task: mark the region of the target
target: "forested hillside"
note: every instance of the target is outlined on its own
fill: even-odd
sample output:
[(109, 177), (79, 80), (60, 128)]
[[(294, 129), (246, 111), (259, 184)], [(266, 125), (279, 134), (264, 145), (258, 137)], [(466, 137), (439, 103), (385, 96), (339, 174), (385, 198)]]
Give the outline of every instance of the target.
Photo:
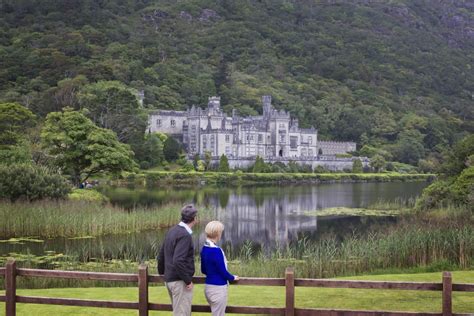
[(261, 112), (261, 95), (271, 94), (277, 108), (284, 108), (299, 118), (301, 126), (316, 126), (322, 139), (350, 140), (358, 142), (364, 155), (380, 154), (388, 160), (398, 160), (430, 170), (436, 165), (442, 151), (474, 129), (474, 1), (402, 0), (373, 1), (261, 0), (192, 0), (188, 1), (154, 0), (0, 0), (0, 102), (17, 102), (27, 107), (40, 117), (64, 107), (88, 108), (91, 118), (102, 127), (115, 128), (120, 140), (133, 145), (144, 132), (146, 117), (133, 96), (139, 90), (145, 90), (144, 108), (148, 109), (161, 108), (183, 109), (192, 104), (205, 105), (209, 95), (220, 95), (226, 112), (236, 107), (243, 115)]

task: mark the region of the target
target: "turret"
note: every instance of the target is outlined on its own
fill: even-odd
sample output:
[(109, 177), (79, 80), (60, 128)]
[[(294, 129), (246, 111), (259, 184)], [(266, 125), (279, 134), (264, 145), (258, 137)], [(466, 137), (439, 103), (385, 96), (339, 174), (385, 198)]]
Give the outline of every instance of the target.
[(221, 98), (217, 96), (213, 96), (208, 98), (208, 107), (209, 109), (220, 110), (220, 100)]

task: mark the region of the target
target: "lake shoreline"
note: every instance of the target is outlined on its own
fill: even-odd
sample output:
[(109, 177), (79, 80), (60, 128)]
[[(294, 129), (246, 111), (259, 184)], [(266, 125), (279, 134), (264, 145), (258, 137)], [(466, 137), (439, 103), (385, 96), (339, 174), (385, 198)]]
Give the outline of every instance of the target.
[(422, 181), (433, 181), (437, 176), (433, 174), (413, 174), (391, 173), (253, 173), (231, 172), (194, 172), (152, 171), (147, 171), (137, 174), (130, 174), (122, 179), (113, 179), (108, 182), (113, 185), (122, 185), (135, 184), (148, 186), (158, 184), (200, 185), (217, 184), (245, 185), (246, 184), (300, 184), (341, 183), (399, 182)]

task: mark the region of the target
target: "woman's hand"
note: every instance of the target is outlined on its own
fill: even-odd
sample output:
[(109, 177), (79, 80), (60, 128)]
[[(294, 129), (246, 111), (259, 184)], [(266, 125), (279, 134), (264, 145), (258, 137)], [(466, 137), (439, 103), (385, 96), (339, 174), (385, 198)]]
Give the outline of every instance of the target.
[(234, 281), (239, 281), (240, 279), (240, 277), (236, 275), (235, 277), (234, 275)]

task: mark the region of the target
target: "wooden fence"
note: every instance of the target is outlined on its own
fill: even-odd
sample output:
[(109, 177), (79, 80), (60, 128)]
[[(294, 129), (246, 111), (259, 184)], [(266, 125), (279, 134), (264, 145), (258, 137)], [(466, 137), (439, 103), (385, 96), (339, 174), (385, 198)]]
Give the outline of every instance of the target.
[[(240, 285), (275, 286), (284, 286), (286, 290), (286, 298), (285, 307), (262, 307), (240, 306), (227, 306), (226, 313), (251, 314), (272, 314), (294, 316), (306, 316), (321, 315), (325, 316), (344, 315), (369, 316), (384, 315), (388, 316), (411, 315), (422, 315), (465, 316), (474, 314), (452, 314), (452, 291), (474, 292), (474, 284), (452, 284), (451, 272), (442, 273), (442, 283), (416, 282), (353, 281), (318, 279), (295, 279), (293, 268), (286, 268), (285, 278), (242, 278), (235, 284)], [(0, 277), (5, 277), (5, 295), (0, 295), (0, 302), (5, 302), (6, 316), (16, 316), (16, 304), (21, 303), (110, 308), (138, 310), (139, 316), (148, 315), (149, 311), (172, 311), (171, 304), (153, 303), (149, 301), (148, 289), (149, 283), (159, 283), (164, 281), (161, 276), (148, 274), (148, 267), (140, 264), (138, 274), (85, 272), (16, 268), (16, 261), (8, 261), (5, 268), (0, 268)], [(441, 313), (394, 312), (382, 311), (367, 311), (299, 308), (295, 307), (295, 286), (306, 287), (345, 288), (366, 289), (442, 291)], [(89, 280), (116, 281), (138, 283), (138, 302), (88, 300), (65, 298), (57, 298), (30, 296), (22, 296), (16, 295), (16, 276), (27, 277), (62, 278), (67, 279)], [(211, 312), (208, 305), (193, 305), (192, 312)], [(204, 277), (194, 277), (193, 282), (197, 284), (204, 283)]]

